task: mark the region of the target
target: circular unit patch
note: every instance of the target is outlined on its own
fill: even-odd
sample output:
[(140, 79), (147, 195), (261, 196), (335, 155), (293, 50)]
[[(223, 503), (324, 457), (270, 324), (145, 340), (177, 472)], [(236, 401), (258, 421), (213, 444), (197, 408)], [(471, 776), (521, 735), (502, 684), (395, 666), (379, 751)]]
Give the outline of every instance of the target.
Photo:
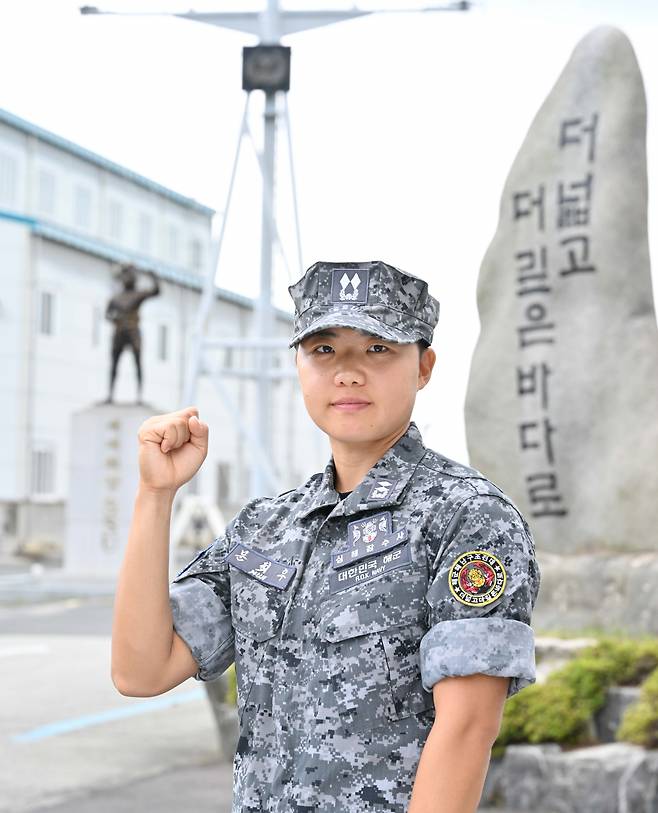
[(501, 596), (505, 588), (507, 578), (505, 569), (499, 559), (490, 553), (476, 550), (465, 552), (454, 561), (450, 569), (448, 577), (450, 591), (455, 598), (462, 603), (471, 606), (483, 606), (491, 603)]

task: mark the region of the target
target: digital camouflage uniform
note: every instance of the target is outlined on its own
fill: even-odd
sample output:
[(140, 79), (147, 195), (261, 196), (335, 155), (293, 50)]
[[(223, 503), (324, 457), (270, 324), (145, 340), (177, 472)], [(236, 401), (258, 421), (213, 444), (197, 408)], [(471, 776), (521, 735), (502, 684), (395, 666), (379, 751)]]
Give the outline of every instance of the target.
[[(300, 813), (310, 811), (406, 813), (422, 748), (435, 718), (432, 686), (444, 677), (480, 673), (510, 677), (508, 696), (535, 680), (534, 640), (530, 622), (540, 580), (530, 528), (509, 498), (482, 474), (427, 448), (414, 421), (374, 465), (359, 485), (342, 501), (336, 490), (333, 458), (300, 487), (276, 496), (252, 499), (230, 522), (224, 533), (187, 565), (169, 585), (175, 631), (185, 640), (199, 665), (196, 680), (214, 680), (235, 660), (240, 730), (234, 765), (234, 812)], [(312, 269), (335, 271), (330, 264), (316, 264)]]

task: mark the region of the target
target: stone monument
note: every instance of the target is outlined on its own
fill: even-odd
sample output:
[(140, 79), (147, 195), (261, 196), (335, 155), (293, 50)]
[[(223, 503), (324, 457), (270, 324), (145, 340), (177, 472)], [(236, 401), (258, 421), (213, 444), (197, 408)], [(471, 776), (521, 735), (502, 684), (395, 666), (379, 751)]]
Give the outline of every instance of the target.
[(64, 561), (64, 570), (71, 575), (114, 579), (118, 573), (128, 536), (139, 478), (137, 433), (142, 422), (157, 412), (144, 404), (108, 404), (91, 406), (73, 414), (71, 427), (70, 470), (70, 486), (66, 512), (66, 539)]
[(647, 226), (646, 102), (640, 69), (628, 38), (616, 28), (603, 27), (592, 30), (579, 44), (535, 118), (509, 173), (501, 198), (499, 226), (481, 265), (477, 295), (482, 330), (472, 360), (465, 407), (469, 461), (508, 493), (527, 517), (535, 537), (543, 580), (535, 616), (539, 625), (566, 627), (594, 626), (658, 632), (658, 594), (652, 588), (658, 573), (658, 337), (651, 282)]
[[(137, 289), (137, 272), (134, 266), (124, 263), (115, 276), (122, 284), (122, 290), (108, 301), (106, 316), (115, 325), (112, 342), (109, 395), (105, 401), (74, 413), (70, 432), (70, 485), (66, 513), (66, 536), (64, 556), (65, 574), (113, 580), (118, 574), (129, 532), (139, 475), (137, 433), (142, 422), (154, 414), (163, 413), (142, 402), (141, 332), (139, 326), (139, 308), (145, 299), (158, 295), (160, 290), (156, 275), (149, 271), (152, 283), (148, 289)], [(113, 392), (119, 358), (126, 347), (131, 349), (135, 359), (137, 378), (137, 399), (134, 404), (113, 402)]]

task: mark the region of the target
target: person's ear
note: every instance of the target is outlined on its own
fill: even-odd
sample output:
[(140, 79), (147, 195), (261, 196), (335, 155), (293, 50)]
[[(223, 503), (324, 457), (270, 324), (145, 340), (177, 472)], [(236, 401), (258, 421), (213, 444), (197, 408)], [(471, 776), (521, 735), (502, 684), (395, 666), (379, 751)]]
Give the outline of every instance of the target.
[(419, 364), (418, 382), (417, 385), (418, 390), (422, 389), (429, 382), (436, 359), (436, 354), (433, 348), (431, 346), (426, 348), (420, 355)]

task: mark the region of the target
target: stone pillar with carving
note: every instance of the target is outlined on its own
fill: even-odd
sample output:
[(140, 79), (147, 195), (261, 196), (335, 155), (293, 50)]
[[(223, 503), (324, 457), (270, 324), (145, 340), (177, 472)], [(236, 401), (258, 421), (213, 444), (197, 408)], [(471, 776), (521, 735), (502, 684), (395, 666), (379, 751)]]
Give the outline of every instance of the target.
[(510, 495), (529, 520), (537, 544), (542, 583), (534, 620), (543, 627), (599, 626), (658, 632), (658, 519), (658, 336), (651, 281), (647, 225), (646, 99), (638, 63), (628, 38), (616, 28), (603, 27), (592, 30), (578, 45), (535, 118), (513, 164), (503, 190), (498, 228), (481, 265), (477, 291), (481, 330), (471, 366), (465, 409), (469, 461)]
[(118, 573), (128, 536), (139, 478), (137, 431), (144, 420), (159, 412), (144, 404), (108, 404), (95, 405), (74, 413), (72, 419), (70, 461), (69, 496), (66, 514), (66, 536), (64, 560), (64, 571), (70, 574), (98, 578), (114, 578)]

